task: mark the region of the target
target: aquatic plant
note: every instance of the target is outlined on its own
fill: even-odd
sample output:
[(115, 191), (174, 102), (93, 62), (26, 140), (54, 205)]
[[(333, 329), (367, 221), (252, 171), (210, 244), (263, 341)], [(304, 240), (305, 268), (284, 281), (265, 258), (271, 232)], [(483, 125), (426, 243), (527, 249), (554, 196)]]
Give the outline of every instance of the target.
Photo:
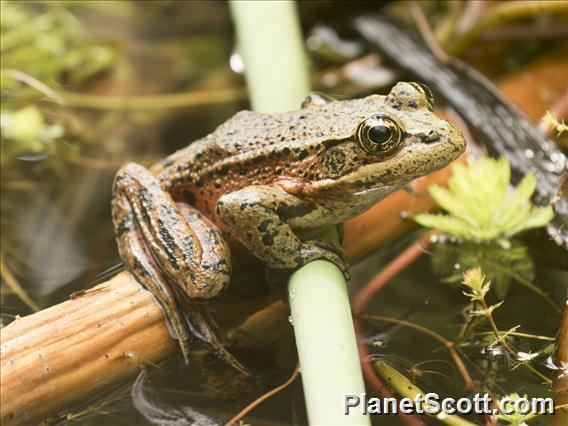
[(533, 206), (530, 201), (536, 187), (536, 178), (530, 173), (525, 175), (516, 187), (510, 185), (511, 171), (508, 159), (504, 157), (497, 159), (484, 157), (466, 166), (460, 164), (453, 167), (453, 175), (448, 182), (448, 189), (434, 185), (428, 190), (435, 200), (448, 214), (423, 213), (415, 216), (416, 222), (428, 228), (435, 229), (456, 242), (455, 244), (435, 244), (432, 259), (433, 270), (444, 281), (450, 283), (460, 283), (462, 273), (471, 267), (481, 267), (493, 283), (497, 296), (503, 298), (507, 292), (512, 278), (540, 296), (557, 311), (557, 306), (543, 290), (533, 284), (534, 276), (534, 264), (523, 241), (517, 238), (520, 233), (527, 230), (544, 226), (554, 217), (552, 206), (540, 207)]
[(484, 157), (466, 166), (460, 164), (453, 166), (453, 176), (449, 180), (447, 189), (436, 185), (430, 188), (429, 192), (439, 205), (449, 213), (449, 215), (424, 213), (416, 216), (415, 220), (425, 227), (437, 229), (443, 233), (464, 241), (481, 242), (498, 241), (503, 247), (510, 247), (508, 240), (517, 234), (528, 229), (541, 227), (545, 225), (553, 218), (554, 214), (551, 206), (541, 207), (533, 207), (529, 201), (536, 188), (536, 179), (532, 173), (526, 174), (517, 187), (513, 189), (510, 185), (511, 170), (508, 159), (504, 157), (497, 159)]

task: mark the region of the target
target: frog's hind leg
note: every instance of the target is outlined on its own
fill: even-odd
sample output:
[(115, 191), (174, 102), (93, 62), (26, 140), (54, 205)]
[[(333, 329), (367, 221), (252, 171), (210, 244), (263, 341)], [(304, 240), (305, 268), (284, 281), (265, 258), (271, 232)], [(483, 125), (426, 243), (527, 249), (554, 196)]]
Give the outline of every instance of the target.
[[(223, 346), (219, 330), (210, 322), (212, 318), (206, 305), (195, 301), (210, 299), (217, 295), (228, 285), (230, 277), (230, 256), (228, 247), (219, 230), (195, 209), (187, 204), (174, 202), (168, 193), (163, 191), (156, 178), (144, 167), (131, 163), (123, 167), (117, 174), (114, 186), (113, 216), (120, 254), (127, 266), (141, 283), (153, 293), (163, 305), (175, 331), (181, 336), (192, 334), (216, 354), (239, 370), (245, 371)], [(180, 308), (184, 308), (185, 321), (180, 321)], [(181, 322), (185, 327), (185, 335), (181, 330)], [(131, 229), (139, 232), (124, 232)]]
[(186, 321), (177, 308), (177, 303), (165, 276), (160, 271), (159, 267), (147, 248), (133, 214), (123, 200), (117, 199), (113, 204), (113, 218), (115, 225), (115, 229), (120, 255), (129, 271), (133, 274), (137, 281), (156, 298), (165, 311), (172, 328), (177, 337), (184, 360), (188, 363), (190, 350), (188, 329)]
[[(218, 228), (213, 224), (199, 211), (186, 203), (177, 202), (176, 206), (199, 241), (208, 259), (201, 262), (201, 275), (206, 275), (200, 278), (206, 280), (211, 280), (211, 274), (221, 274), (228, 281), (230, 277), (230, 250), (224, 238)], [(224, 334), (216, 322), (207, 304), (197, 302), (181, 295), (180, 300), (187, 305), (184, 312), (191, 330), (192, 335), (196, 336), (210, 351), (242, 373), (249, 375), (248, 371), (226, 350), (227, 343)]]

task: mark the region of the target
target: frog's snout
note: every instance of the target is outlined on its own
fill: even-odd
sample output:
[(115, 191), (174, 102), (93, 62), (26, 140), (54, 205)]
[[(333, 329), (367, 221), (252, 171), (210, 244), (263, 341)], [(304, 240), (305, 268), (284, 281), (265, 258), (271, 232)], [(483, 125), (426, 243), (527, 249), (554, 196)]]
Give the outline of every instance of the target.
[(438, 132), (432, 129), (428, 130), (430, 131), (422, 132), (417, 135), (420, 141), (427, 144), (435, 142), (439, 140), (440, 140), (440, 136)]

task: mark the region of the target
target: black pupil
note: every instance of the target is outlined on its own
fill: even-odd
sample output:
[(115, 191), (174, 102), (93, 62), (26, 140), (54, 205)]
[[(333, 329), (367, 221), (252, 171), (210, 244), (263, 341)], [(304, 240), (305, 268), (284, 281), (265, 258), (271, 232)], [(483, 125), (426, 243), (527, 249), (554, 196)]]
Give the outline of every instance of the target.
[(392, 134), (392, 130), (388, 127), (384, 125), (377, 125), (370, 128), (368, 132), (368, 136), (371, 141), (376, 144), (382, 144), (386, 142), (391, 138)]

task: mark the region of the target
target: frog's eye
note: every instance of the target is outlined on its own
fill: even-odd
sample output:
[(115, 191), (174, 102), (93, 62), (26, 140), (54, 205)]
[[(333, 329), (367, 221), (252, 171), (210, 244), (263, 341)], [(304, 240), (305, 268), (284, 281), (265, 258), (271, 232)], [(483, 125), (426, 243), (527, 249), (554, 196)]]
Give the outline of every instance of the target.
[(400, 127), (395, 121), (388, 117), (380, 115), (376, 115), (367, 119), (358, 126), (356, 134), (357, 139), (362, 149), (371, 154), (378, 154), (382, 156), (387, 156), (397, 149), (402, 139), (402, 132)]
[(414, 82), (409, 83), (420, 93), (424, 96), (427, 101), (429, 109), (432, 110), (433, 108), (434, 102), (434, 98), (431, 89), (426, 85), (422, 83)]

